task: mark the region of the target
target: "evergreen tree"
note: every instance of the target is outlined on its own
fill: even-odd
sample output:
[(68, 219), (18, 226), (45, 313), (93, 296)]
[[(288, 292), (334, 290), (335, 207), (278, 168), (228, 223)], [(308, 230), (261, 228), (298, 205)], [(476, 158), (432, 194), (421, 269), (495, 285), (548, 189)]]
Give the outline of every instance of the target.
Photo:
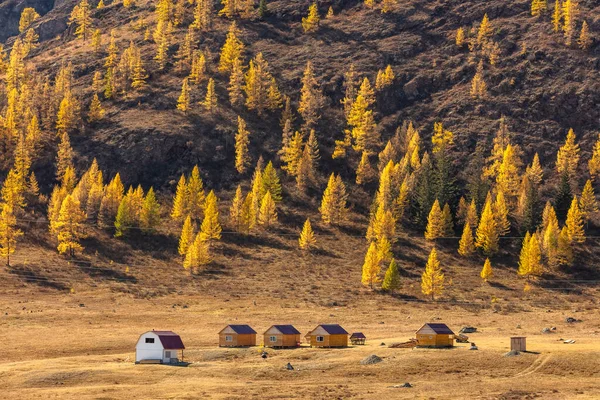
[(281, 186), (279, 178), (275, 169), (270, 161), (265, 168), (262, 173), (262, 178), (263, 190), (266, 192), (270, 192), (273, 201), (277, 203), (282, 200), (281, 190)]
[(568, 210), (571, 204), (573, 197), (569, 180), (568, 172), (563, 172), (560, 176), (559, 184), (557, 190), (554, 203), (555, 203), (558, 217), (561, 219), (565, 218)]
[(6, 257), (6, 266), (10, 268), (10, 256), (15, 251), (18, 238), (23, 235), (23, 232), (16, 227), (17, 222), (12, 209), (7, 203), (2, 206), (2, 211), (0, 214), (0, 254), (2, 257)]
[(435, 296), (441, 295), (444, 289), (444, 275), (442, 272), (435, 247), (434, 247), (430, 254), (423, 274), (422, 275), (421, 289), (423, 294), (427, 295), (431, 295), (431, 299), (435, 301)]
[(380, 281), (379, 274), (381, 269), (379, 257), (376, 244), (372, 242), (369, 247), (365, 257), (364, 263), (362, 269), (362, 277), (361, 281), (363, 285), (368, 286), (373, 290), (373, 285)]
[(305, 33), (310, 33), (315, 32), (318, 30), (320, 23), (320, 18), (318, 8), (317, 2), (315, 2), (309, 6), (308, 13), (307, 17), (302, 17), (302, 26)]
[(189, 248), (193, 244), (194, 234), (194, 229), (191, 218), (189, 215), (185, 219), (180, 236), (178, 248), (178, 253), (185, 257)]
[(471, 226), (467, 221), (464, 226), (463, 232), (461, 238), (459, 242), (459, 246), (458, 253), (463, 256), (468, 257), (472, 255), (475, 251), (475, 245)]
[(498, 228), (492, 211), (491, 200), (488, 199), (484, 207), (476, 234), (476, 247), (481, 248), (484, 253), (489, 256), (497, 252), (498, 250)]
[(300, 249), (308, 251), (316, 246), (316, 239), (309, 219), (307, 219), (304, 224), (301, 234), (299, 238), (299, 245)]
[(236, 170), (241, 174), (245, 173), (250, 163), (250, 157), (248, 153), (249, 138), (249, 134), (246, 123), (242, 118), (238, 116), (238, 131), (235, 137), (235, 151), (236, 155), (235, 164)]
[(480, 273), (480, 277), (486, 282), (493, 276), (493, 272), (491, 264), (489, 258), (486, 258), (484, 265)]
[(207, 241), (220, 240), (221, 238), (222, 227), (219, 221), (218, 200), (213, 190), (207, 195), (204, 208), (204, 219), (201, 225), (200, 232), (200, 236), (203, 241)]
[(400, 276), (398, 270), (397, 264), (395, 260), (396, 259), (392, 259), (388, 268), (386, 271), (382, 285), (382, 289), (388, 291), (393, 295), (395, 290), (400, 288), (401, 284)]

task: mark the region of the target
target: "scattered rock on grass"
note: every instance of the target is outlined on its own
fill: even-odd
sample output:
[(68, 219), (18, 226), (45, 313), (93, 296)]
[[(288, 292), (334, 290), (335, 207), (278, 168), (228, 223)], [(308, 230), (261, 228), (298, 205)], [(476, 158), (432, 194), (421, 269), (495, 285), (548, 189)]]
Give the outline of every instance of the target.
[(383, 359), (376, 355), (371, 355), (362, 360), (360, 362), (361, 365), (371, 365), (379, 363), (383, 361)]
[(462, 328), (461, 328), (459, 332), (460, 333), (473, 333), (477, 331), (477, 328), (475, 327), (470, 326), (466, 326)]

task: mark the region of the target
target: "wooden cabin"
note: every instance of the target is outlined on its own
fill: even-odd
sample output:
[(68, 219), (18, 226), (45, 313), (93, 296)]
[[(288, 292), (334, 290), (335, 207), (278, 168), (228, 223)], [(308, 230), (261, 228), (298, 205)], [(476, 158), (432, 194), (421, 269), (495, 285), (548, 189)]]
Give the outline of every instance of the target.
[(229, 325), (219, 332), (219, 347), (241, 347), (256, 346), (256, 332), (248, 325)]
[(436, 348), (453, 347), (454, 343), (454, 332), (450, 330), (446, 324), (440, 323), (427, 323), (418, 330), (416, 332), (416, 338), (418, 342), (418, 347), (434, 347)]
[[(183, 360), (183, 351), (185, 348), (180, 336), (171, 331), (157, 331), (153, 330), (145, 333), (140, 336), (136, 345), (136, 364), (176, 364)], [(178, 357), (179, 351), (181, 351), (181, 361)]]
[(293, 325), (274, 325), (264, 332), (264, 346), (276, 348), (276, 347), (285, 348), (300, 347), (300, 333)]
[(348, 339), (349, 335), (347, 331), (337, 324), (323, 324), (318, 326), (307, 334), (305, 338), (309, 343), (311, 347), (348, 347)]
[(353, 345), (364, 345), (366, 340), (366, 336), (361, 332), (355, 332), (350, 336), (350, 340)]

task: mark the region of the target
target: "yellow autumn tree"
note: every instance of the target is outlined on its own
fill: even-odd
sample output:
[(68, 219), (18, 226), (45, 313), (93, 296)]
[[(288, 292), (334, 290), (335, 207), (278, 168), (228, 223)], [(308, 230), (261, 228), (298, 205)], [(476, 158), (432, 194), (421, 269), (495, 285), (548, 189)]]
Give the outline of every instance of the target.
[(480, 277), (482, 278), (484, 282), (486, 282), (493, 276), (493, 272), (491, 263), (489, 259), (490, 258), (486, 258), (482, 269), (480, 273)]
[(465, 43), (465, 34), (464, 29), (463, 27), (459, 27), (456, 32), (455, 38), (455, 42), (458, 47), (463, 47)]
[(464, 226), (463, 232), (461, 238), (459, 242), (459, 246), (458, 253), (463, 256), (468, 257), (472, 255), (475, 251), (475, 245), (471, 226), (467, 221)]
[(304, 224), (299, 239), (299, 245), (300, 249), (308, 251), (316, 246), (316, 239), (309, 219), (307, 219)]
[(65, 198), (62, 203), (57, 221), (55, 227), (57, 233), (58, 243), (58, 250), (60, 254), (68, 253), (72, 258), (76, 251), (81, 251), (83, 248), (80, 243), (81, 239), (86, 237), (85, 222), (87, 217), (84, 211), (81, 211), (80, 202), (69, 193)]
[(584, 218), (582, 213), (579, 207), (577, 196), (574, 196), (570, 207), (568, 211), (566, 220), (565, 225), (566, 225), (570, 240), (577, 243), (581, 243), (585, 242), (584, 222)]
[(508, 219), (509, 209), (505, 199), (504, 194), (501, 190), (499, 190), (496, 197), (493, 207), (494, 216), (496, 220), (497, 230), (499, 236), (504, 236), (510, 232), (510, 223)]
[(589, 29), (589, 27), (586, 21), (584, 21), (577, 41), (579, 47), (583, 50), (589, 50), (593, 42), (590, 36)]
[(564, 145), (561, 146), (557, 154), (556, 168), (559, 175), (566, 174), (568, 175), (570, 180), (574, 181), (577, 177), (577, 169), (580, 157), (580, 150), (579, 146), (576, 142), (576, 137), (572, 128), (568, 132)]
[(268, 190), (261, 200), (259, 213), (258, 220), (259, 224), (263, 226), (266, 229), (273, 225), (277, 223), (277, 219), (276, 204), (271, 194)]
[(534, 16), (538, 17), (547, 10), (547, 0), (532, 0), (531, 7), (531, 15)]
[(91, 123), (96, 122), (102, 119), (105, 115), (105, 111), (98, 97), (97, 93), (94, 93), (90, 106), (88, 114), (88, 121)]
[(347, 199), (346, 188), (340, 176), (336, 176), (332, 173), (329, 179), (328, 184), (325, 190), (319, 210), (321, 214), (323, 222), (328, 225), (338, 225), (346, 219), (347, 211), (346, 205)]
[(18, 238), (23, 235), (23, 232), (16, 227), (17, 221), (12, 209), (7, 203), (2, 206), (2, 211), (0, 214), (0, 254), (2, 257), (6, 257), (6, 266), (10, 268), (10, 256), (15, 251)]
[(201, 103), (203, 106), (206, 112), (210, 113), (214, 113), (217, 109), (217, 98), (215, 90), (215, 86), (214, 79), (210, 78), (207, 85), (206, 93), (204, 101)]
[(188, 215), (186, 218), (181, 231), (178, 247), (178, 253), (184, 257), (187, 253), (189, 246), (192, 245), (194, 238), (194, 229), (191, 217)]
[(241, 60), (244, 50), (244, 45), (238, 37), (241, 34), (235, 22), (231, 23), (225, 42), (221, 50), (218, 70), (221, 72), (231, 72), (233, 65), (236, 60)]
[(561, 13), (563, 20), (563, 29), (565, 40), (565, 44), (571, 47), (575, 33), (575, 27), (579, 13), (579, 6), (577, 0), (564, 0), (562, 3), (562, 8)]
[(580, 199), (579, 205), (583, 220), (587, 222), (590, 218), (592, 214), (598, 213), (598, 206), (594, 191), (591, 180), (587, 180), (582, 192)]
[(487, 255), (492, 255), (498, 251), (498, 230), (495, 218), (494, 217), (492, 209), (491, 200), (488, 198), (484, 207), (476, 234), (476, 247), (480, 248)]
[(197, 273), (198, 269), (203, 266), (212, 263), (212, 258), (210, 252), (209, 242), (203, 240), (201, 233), (198, 233), (195, 238), (193, 242), (188, 249), (183, 263), (183, 267), (188, 270), (192, 273)]
[(444, 228), (442, 210), (440, 207), (439, 201), (436, 199), (431, 209), (428, 217), (428, 221), (425, 233), (425, 238), (428, 240), (434, 240), (444, 236)]
[(27, 7), (22, 10), (19, 22), (19, 32), (24, 33), (30, 25), (40, 17), (40, 16), (33, 7)]
[(480, 61), (477, 68), (476, 73), (473, 78), (471, 82), (471, 87), (470, 92), (472, 99), (484, 99), (487, 95), (487, 85), (484, 79), (483, 74), (483, 61)]
[(184, 78), (182, 84), (181, 93), (178, 99), (177, 105), (177, 109), (185, 113), (189, 110), (190, 104), (190, 95), (188, 81), (188, 77)]
[(75, 33), (79, 38), (83, 38), (83, 40), (87, 40), (87, 38), (91, 33), (92, 24), (91, 9), (90, 5), (88, 0), (81, 0), (79, 4), (74, 7), (70, 15), (69, 24), (75, 23), (77, 26)]
[(246, 123), (242, 118), (238, 116), (238, 131), (235, 137), (235, 166), (237, 171), (241, 174), (245, 173), (250, 163), (250, 157), (248, 152), (249, 138), (249, 134)]
[(368, 286), (372, 289), (374, 285), (380, 281), (379, 274), (381, 270), (379, 254), (377, 248), (376, 244), (372, 242), (369, 247), (366, 253), (362, 269), (362, 277), (361, 281), (363, 285)]
[(553, 32), (558, 33), (561, 27), (562, 12), (561, 9), (561, 0), (555, 0), (555, 4), (554, 6), (552, 19), (553, 27)]
[(200, 228), (200, 236), (202, 240), (208, 242), (221, 239), (222, 228), (219, 220), (218, 199), (214, 192), (212, 189), (206, 197), (204, 208), (204, 218)]
[(302, 85), (298, 110), (302, 117), (307, 127), (312, 127), (317, 123), (320, 118), (320, 112), (323, 105), (323, 96), (321, 92), (320, 86), (315, 76), (312, 63), (308, 61), (305, 68), (301, 83)]
[(320, 22), (320, 18), (318, 8), (316, 1), (309, 6), (308, 13), (307, 17), (302, 17), (302, 26), (305, 33), (309, 33), (317, 31), (319, 27)]
[(176, 221), (179, 221), (189, 216), (189, 194), (186, 183), (186, 177), (182, 174), (178, 182), (172, 208), (171, 214), (171, 218)]
[(444, 282), (445, 278), (440, 265), (435, 247), (431, 251), (424, 271), (422, 275), (421, 284), (421, 290), (424, 295), (431, 295), (431, 299), (435, 301), (435, 296), (438, 296), (442, 294), (444, 289)]

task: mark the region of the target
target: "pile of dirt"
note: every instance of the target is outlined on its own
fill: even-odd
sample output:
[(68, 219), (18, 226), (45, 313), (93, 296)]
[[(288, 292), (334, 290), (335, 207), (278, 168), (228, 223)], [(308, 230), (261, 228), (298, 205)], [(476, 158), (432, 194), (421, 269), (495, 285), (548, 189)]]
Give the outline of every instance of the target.
[(371, 355), (362, 360), (360, 362), (361, 365), (370, 365), (377, 364), (383, 361), (383, 359), (376, 355)]

